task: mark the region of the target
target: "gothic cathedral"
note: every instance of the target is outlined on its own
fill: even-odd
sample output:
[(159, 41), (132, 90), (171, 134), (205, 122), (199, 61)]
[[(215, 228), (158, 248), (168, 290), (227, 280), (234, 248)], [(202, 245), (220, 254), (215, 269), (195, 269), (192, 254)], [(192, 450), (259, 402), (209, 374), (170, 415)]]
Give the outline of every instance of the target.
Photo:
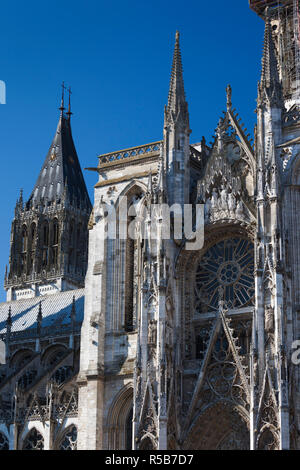
[[(257, 123), (252, 142), (232, 104), (232, 89), (227, 85), (227, 107), (216, 128), (214, 141), (208, 145), (203, 137), (200, 143), (191, 144), (188, 105), (185, 97), (179, 33), (176, 37), (168, 101), (165, 108), (162, 140), (99, 156), (99, 164), (90, 170), (98, 174), (93, 207), (89, 199), (72, 136), (70, 100), (67, 112), (63, 96), (57, 130), (31, 195), (26, 202), (20, 194), (12, 223), (9, 267), (5, 276), (6, 302), (0, 305), (0, 337), (5, 347), (4, 362), (0, 367), (0, 449), (120, 450), (124, 449), (145, 450), (251, 450), (300, 449), (300, 221), (300, 25), (298, 0), (250, 0), (250, 7), (265, 21), (265, 29), (261, 79), (258, 86)], [(192, 207), (193, 221), (200, 207), (204, 228), (204, 244), (194, 248), (190, 237), (175, 230), (178, 214), (187, 206)], [(165, 207), (175, 208), (170, 216), (171, 236), (164, 236)], [(155, 236), (146, 236), (154, 228)]]

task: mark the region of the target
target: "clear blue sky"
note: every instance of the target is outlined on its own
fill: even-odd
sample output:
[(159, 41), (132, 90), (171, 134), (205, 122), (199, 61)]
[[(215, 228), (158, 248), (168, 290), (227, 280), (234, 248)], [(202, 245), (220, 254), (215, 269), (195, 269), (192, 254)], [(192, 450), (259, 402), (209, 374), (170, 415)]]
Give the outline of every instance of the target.
[[(210, 141), (219, 118), (225, 108), (225, 86), (230, 83), (233, 89), (233, 102), (252, 135), (255, 121), (255, 99), (260, 70), (263, 36), (263, 22), (248, 8), (248, 0), (216, 0), (208, 2), (201, 0), (156, 0), (142, 1), (64, 0), (24, 1), (18, 0), (14, 2), (2, 2), (0, 38), (1, 43), (0, 68), (0, 79), (7, 83), (7, 105), (0, 105), (1, 204), (0, 277), (1, 285), (9, 255), (10, 226), (20, 188), (24, 188), (24, 197), (28, 199), (47, 152), (57, 125), (60, 96), (60, 85), (63, 80), (73, 89), (73, 135), (82, 167), (96, 166), (98, 154), (162, 139), (163, 109), (166, 105), (176, 29), (180, 30), (186, 94), (189, 105), (192, 143), (200, 141), (203, 135)], [(92, 201), (96, 173), (84, 172)], [(0, 301), (5, 299), (1, 288)]]

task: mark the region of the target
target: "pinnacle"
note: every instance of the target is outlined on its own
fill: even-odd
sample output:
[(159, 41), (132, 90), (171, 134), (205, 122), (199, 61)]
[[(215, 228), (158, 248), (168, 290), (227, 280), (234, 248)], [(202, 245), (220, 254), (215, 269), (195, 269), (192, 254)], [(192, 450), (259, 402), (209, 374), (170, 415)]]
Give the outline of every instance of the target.
[(262, 63), (262, 67), (261, 84), (269, 88), (273, 82), (278, 83), (280, 82), (279, 77), (278, 70), (277, 61), (274, 43), (273, 39), (272, 32), (271, 24), (269, 18), (266, 18), (266, 22), (264, 40), (263, 56)]
[(175, 46), (174, 51), (172, 68), (170, 84), (168, 103), (167, 111), (169, 112), (172, 111), (177, 114), (179, 106), (185, 103), (185, 95), (184, 88), (183, 73), (181, 55), (179, 40), (180, 35), (177, 30), (175, 38)]

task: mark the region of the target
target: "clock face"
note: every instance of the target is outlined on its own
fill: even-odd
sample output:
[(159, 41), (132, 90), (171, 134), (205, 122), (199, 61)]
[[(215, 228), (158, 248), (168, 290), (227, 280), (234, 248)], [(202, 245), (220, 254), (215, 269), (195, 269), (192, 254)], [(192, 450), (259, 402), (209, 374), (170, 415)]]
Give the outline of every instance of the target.
[(229, 143), (226, 147), (226, 156), (229, 162), (232, 163), (239, 160), (240, 158), (240, 149), (238, 145), (237, 144)]

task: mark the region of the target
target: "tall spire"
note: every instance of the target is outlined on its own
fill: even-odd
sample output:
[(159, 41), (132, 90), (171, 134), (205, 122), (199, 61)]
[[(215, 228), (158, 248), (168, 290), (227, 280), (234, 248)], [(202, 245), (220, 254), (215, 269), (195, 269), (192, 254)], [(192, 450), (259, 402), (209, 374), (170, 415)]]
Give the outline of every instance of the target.
[(187, 106), (185, 99), (184, 83), (183, 78), (183, 73), (181, 55), (179, 40), (179, 33), (177, 30), (176, 35), (175, 46), (174, 51), (172, 68), (170, 84), (168, 100), (167, 112), (170, 113), (171, 112), (177, 115), (180, 109), (185, 109)]
[(189, 125), (189, 120), (188, 105), (185, 98), (183, 75), (181, 55), (179, 41), (179, 33), (177, 30), (176, 36), (168, 100), (168, 104), (165, 108), (164, 123), (164, 141), (161, 165), (159, 174), (158, 189), (159, 193), (163, 196), (163, 189), (166, 189), (164, 197), (168, 200), (169, 204), (178, 203), (182, 205), (189, 202), (190, 170), (190, 155), (189, 138), (191, 131)]
[(274, 42), (272, 34), (272, 28), (270, 20), (267, 13), (265, 26), (264, 43), (262, 66), (261, 84), (267, 87), (271, 86), (272, 81), (280, 82), (279, 77), (277, 61)]
[(268, 98), (274, 105), (278, 105), (282, 104), (282, 98), (281, 83), (279, 75), (278, 67), (278, 63), (277, 59), (275, 46), (272, 33), (272, 27), (269, 16), (268, 11), (266, 11), (265, 26), (264, 43), (262, 63), (262, 69), (260, 87), (260, 93), (265, 92)]

